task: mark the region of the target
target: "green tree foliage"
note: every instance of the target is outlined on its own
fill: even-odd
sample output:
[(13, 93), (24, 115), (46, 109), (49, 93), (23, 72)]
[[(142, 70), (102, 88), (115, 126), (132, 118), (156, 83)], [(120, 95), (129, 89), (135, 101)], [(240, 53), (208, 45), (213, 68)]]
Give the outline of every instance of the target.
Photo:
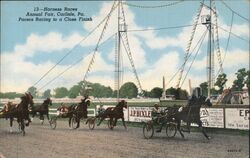
[(31, 93), (31, 94), (34, 98), (38, 96), (36, 95), (37, 93), (37, 88), (33, 86), (31, 87), (29, 87), (27, 91)]
[(55, 96), (53, 97), (58, 98), (63, 98), (67, 96), (68, 96), (68, 92), (67, 88), (63, 87), (60, 87), (55, 89), (54, 88)]
[(159, 87), (154, 87), (150, 92), (150, 97), (153, 98), (160, 98), (162, 95), (163, 89)]
[(188, 92), (185, 90), (180, 89), (182, 88), (177, 88), (177, 89), (172, 87), (166, 90), (166, 92), (167, 95), (174, 95), (174, 97), (178, 100), (184, 100), (188, 98)]
[(177, 87), (176, 92), (175, 98), (178, 100), (184, 100), (188, 99), (188, 92), (187, 91), (180, 88), (178, 88)]
[(247, 82), (250, 82), (248, 81), (247, 80), (247, 79), (249, 75), (249, 71), (245, 71), (247, 70), (245, 68), (241, 68), (243, 69), (239, 69), (236, 73), (235, 72), (236, 76), (237, 79), (233, 81), (233, 83), (232, 90), (235, 91), (242, 91), (242, 89)]
[(0, 92), (0, 98), (7, 98), (10, 99), (19, 98), (24, 94), (13, 92), (8, 92), (4, 93)]
[(166, 91), (166, 95), (175, 95), (176, 93), (176, 89), (172, 87), (168, 88)]
[(146, 90), (143, 90), (143, 96), (142, 94), (138, 94), (141, 96), (148, 97), (150, 97), (150, 92)]
[(43, 96), (43, 98), (49, 98), (53, 95), (51, 95), (51, 90), (50, 89), (46, 89), (48, 90), (44, 91)]
[(91, 96), (98, 97), (112, 97), (113, 91), (110, 87), (107, 87), (102, 85), (98, 83), (88, 83), (88, 86), (92, 88), (93, 89), (89, 91), (89, 95)]
[(220, 94), (224, 91), (223, 90), (225, 85), (228, 79), (226, 77), (228, 76), (224, 73), (220, 74), (219, 74), (216, 81), (214, 85), (217, 86), (218, 86), (219, 89), (217, 90), (219, 95)]
[(125, 98), (130, 98), (128, 99), (135, 98), (136, 98), (138, 94), (138, 89), (136, 85), (132, 82), (128, 82), (124, 84), (123, 84), (120, 89), (120, 97)]
[(75, 86), (71, 87), (68, 93), (68, 97), (71, 98), (75, 98), (79, 95), (81, 87), (78, 85), (73, 85)]
[(200, 87), (202, 91), (202, 93), (204, 96), (208, 96), (208, 83), (206, 82), (204, 82), (200, 84)]

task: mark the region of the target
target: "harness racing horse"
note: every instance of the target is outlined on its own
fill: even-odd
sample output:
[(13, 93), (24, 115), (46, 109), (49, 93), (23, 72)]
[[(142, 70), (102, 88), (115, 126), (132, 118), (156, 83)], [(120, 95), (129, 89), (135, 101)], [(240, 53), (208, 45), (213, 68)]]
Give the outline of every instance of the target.
[(34, 117), (38, 112), (40, 116), (41, 117), (39, 117), (41, 121), (41, 124), (43, 124), (44, 120), (44, 116), (42, 115), (46, 115), (48, 120), (49, 120), (49, 105), (52, 105), (52, 100), (49, 98), (47, 98), (41, 105), (35, 106), (32, 107), (30, 113), (32, 116), (32, 121)]
[(180, 127), (181, 125), (181, 120), (187, 123), (188, 132), (190, 132), (190, 125), (191, 123), (195, 123), (198, 125), (202, 132), (204, 136), (208, 139), (210, 139), (210, 138), (206, 133), (203, 127), (202, 126), (202, 122), (200, 119), (200, 109), (202, 105), (211, 106), (212, 106), (212, 104), (208, 98), (207, 100), (205, 96), (199, 96), (197, 99), (197, 97), (193, 95), (191, 99), (188, 102), (187, 107), (175, 108), (169, 111), (169, 115), (173, 115), (170, 117), (174, 118), (177, 124), (177, 128), (183, 139), (184, 137)]
[(28, 108), (30, 104), (32, 107), (34, 103), (33, 100), (33, 96), (29, 93), (24, 93), (26, 94), (21, 97), (21, 102), (18, 104), (14, 104), (8, 103), (0, 113), (0, 118), (9, 118), (10, 120), (10, 127), (12, 127), (14, 118), (17, 118), (17, 121), (19, 124), (23, 133), (24, 136), (25, 134), (25, 120), (29, 121), (28, 122), (27, 124), (26, 122), (26, 126), (29, 126), (29, 124), (31, 121), (29, 117), (29, 112)]
[(87, 107), (90, 106), (90, 101), (86, 96), (85, 98), (80, 100), (82, 101), (76, 105), (71, 105), (73, 106), (72, 111), (73, 115), (71, 115), (71, 117), (69, 119), (69, 126), (71, 127), (72, 125), (70, 123), (74, 115), (75, 118), (76, 123), (77, 121), (77, 127), (76, 125), (75, 129), (80, 127), (80, 119), (83, 118), (88, 118), (87, 113), (88, 115)]
[[(123, 108), (127, 108), (127, 102), (125, 100), (121, 100), (116, 106), (117, 107), (108, 107), (104, 112), (100, 113), (97, 117), (101, 118), (97, 126), (99, 126), (104, 119), (106, 118), (110, 118), (110, 129), (113, 129), (114, 126), (116, 126), (117, 120), (121, 118), (124, 126), (125, 128), (126, 129), (127, 129), (124, 119), (124, 115)], [(113, 119), (115, 119), (114, 122), (113, 124)]]
[(81, 102), (77, 104), (73, 104), (69, 106), (63, 105), (63, 104), (57, 109), (58, 113), (58, 115), (57, 117), (65, 118), (69, 118), (69, 127), (72, 127), (71, 122), (73, 117), (77, 123), (77, 126), (74, 128), (79, 128), (80, 124), (79, 125), (81, 117), (87, 118), (87, 108), (90, 104), (90, 99), (89, 101), (88, 97), (83, 98), (85, 99), (81, 99)]

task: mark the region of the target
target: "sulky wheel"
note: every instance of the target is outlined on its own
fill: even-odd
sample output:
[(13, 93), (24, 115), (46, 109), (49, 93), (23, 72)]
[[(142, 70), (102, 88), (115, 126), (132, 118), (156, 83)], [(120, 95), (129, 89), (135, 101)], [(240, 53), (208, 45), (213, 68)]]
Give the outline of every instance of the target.
[(145, 122), (143, 126), (143, 132), (144, 138), (149, 139), (153, 137), (154, 133), (154, 129), (153, 125), (151, 121), (147, 122)]
[(88, 121), (88, 125), (90, 130), (93, 130), (95, 126), (95, 118), (89, 118)]
[(176, 125), (177, 126), (175, 123), (168, 123), (166, 126), (166, 133), (167, 137), (172, 138), (176, 135), (177, 129)]
[(74, 129), (78, 128), (77, 125), (78, 124), (77, 121), (77, 117), (74, 115), (71, 120), (70, 124), (71, 124), (72, 129)]
[(55, 129), (57, 125), (57, 121), (56, 123), (57, 118), (55, 117), (53, 118), (51, 118), (49, 122), (51, 129)]

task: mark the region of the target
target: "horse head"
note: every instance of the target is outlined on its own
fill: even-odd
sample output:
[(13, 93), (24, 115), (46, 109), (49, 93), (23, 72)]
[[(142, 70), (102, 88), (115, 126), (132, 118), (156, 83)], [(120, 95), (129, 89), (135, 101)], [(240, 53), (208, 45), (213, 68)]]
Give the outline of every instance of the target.
[(49, 98), (46, 99), (46, 100), (49, 106), (50, 105), (51, 107), (52, 103), (52, 100)]
[(90, 106), (90, 99), (86, 99), (88, 100), (85, 100), (85, 104), (88, 106)]
[(198, 102), (197, 100), (199, 106), (203, 105), (210, 106), (208, 107), (212, 106), (212, 102), (211, 104), (210, 99), (202, 95), (198, 98)]
[(32, 94), (29, 92), (27, 93), (25, 93), (26, 98), (27, 98), (28, 103), (32, 108), (34, 105), (34, 103)]
[(126, 108), (127, 108), (127, 102), (125, 100), (121, 100), (118, 104), (119, 107), (120, 105), (123, 109), (123, 107)]

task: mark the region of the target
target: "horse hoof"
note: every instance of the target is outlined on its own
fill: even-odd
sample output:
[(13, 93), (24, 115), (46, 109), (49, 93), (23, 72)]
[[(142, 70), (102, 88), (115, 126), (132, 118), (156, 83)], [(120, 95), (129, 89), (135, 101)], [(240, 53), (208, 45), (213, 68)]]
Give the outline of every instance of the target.
[(212, 138), (209, 136), (208, 135), (207, 140), (210, 140)]

